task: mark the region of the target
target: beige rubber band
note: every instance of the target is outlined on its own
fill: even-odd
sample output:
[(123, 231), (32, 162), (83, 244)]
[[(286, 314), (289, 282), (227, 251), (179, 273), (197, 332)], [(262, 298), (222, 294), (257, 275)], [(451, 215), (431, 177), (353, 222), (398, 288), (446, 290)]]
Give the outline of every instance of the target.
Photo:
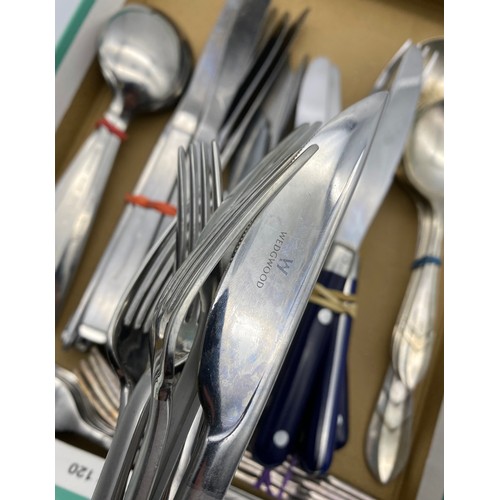
[(356, 295), (347, 295), (340, 291), (330, 289), (318, 283), (317, 282), (309, 299), (311, 303), (327, 308), (336, 313), (341, 314), (345, 313), (355, 319), (357, 312)]

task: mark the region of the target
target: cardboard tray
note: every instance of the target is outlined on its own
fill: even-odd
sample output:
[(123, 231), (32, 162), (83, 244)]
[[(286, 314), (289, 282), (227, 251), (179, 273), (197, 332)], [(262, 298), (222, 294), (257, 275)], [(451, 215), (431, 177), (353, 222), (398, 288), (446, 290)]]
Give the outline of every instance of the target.
[[(429, 372), (414, 394), (415, 412), (413, 446), (408, 465), (402, 474), (388, 485), (381, 485), (371, 475), (364, 458), (364, 443), (367, 426), (388, 364), (391, 333), (408, 281), (415, 248), (417, 228), (415, 207), (404, 189), (395, 181), (364, 241), (360, 253), (361, 264), (358, 287), (359, 315), (354, 322), (348, 361), (350, 409), (350, 441), (336, 455), (330, 473), (379, 499), (411, 499), (416, 497), (443, 396), (444, 362), (443, 273), (441, 277), (436, 329), (437, 338)], [(292, 65), (297, 66), (304, 56), (325, 56), (338, 65), (341, 73), (344, 108), (366, 96), (382, 68), (406, 39), (418, 41), (444, 34), (444, 7), (442, 1), (351, 0), (273, 0), (272, 4), (281, 12), (288, 10), (294, 18), (308, 7), (308, 17), (292, 48)], [(132, 189), (169, 115), (169, 113), (134, 117), (128, 130), (129, 140), (121, 146), (80, 267), (62, 314), (55, 326), (55, 347), (56, 361), (66, 368), (73, 368), (84, 355), (76, 350), (62, 350), (60, 335), (76, 307), (105, 248), (124, 206), (123, 195)], [(55, 145), (56, 161), (55, 176), (57, 180), (105, 110), (112, 96), (101, 75), (95, 60), (56, 132)], [(191, 43), (195, 59), (199, 56), (223, 5), (223, 0), (176, 2), (172, 0), (145, 1), (173, 18)]]

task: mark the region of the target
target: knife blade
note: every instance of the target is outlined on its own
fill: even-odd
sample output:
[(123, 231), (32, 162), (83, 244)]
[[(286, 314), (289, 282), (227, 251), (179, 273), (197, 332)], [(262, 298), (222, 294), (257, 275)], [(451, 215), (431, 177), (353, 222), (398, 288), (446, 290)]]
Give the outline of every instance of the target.
[(368, 97), (357, 103), (320, 129), (305, 148), (316, 147), (316, 152), (254, 220), (239, 246), (222, 280), (208, 318), (198, 377), (199, 395), (204, 414), (204, 422), (193, 457), (175, 498), (223, 498), (268, 397), (329, 249), (354, 187), (363, 173), (363, 168), (387, 95), (385, 91)]

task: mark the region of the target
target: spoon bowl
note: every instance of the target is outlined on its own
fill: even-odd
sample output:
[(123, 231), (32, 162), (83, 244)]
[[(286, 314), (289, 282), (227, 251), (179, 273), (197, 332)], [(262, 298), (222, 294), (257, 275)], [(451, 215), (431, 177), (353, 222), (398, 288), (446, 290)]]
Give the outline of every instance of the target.
[(184, 38), (173, 22), (161, 12), (142, 5), (130, 5), (122, 9), (109, 20), (99, 39), (98, 58), (104, 78), (115, 94), (122, 102), (125, 112), (148, 112), (170, 107), (178, 100), (189, 78), (193, 64), (190, 49)]
[(420, 99), (420, 106), (424, 106), (428, 104), (444, 98), (444, 37), (437, 37), (422, 41), (417, 46), (422, 50), (424, 57), (424, 64), (425, 70)]
[(420, 109), (416, 117), (412, 133), (405, 152), (405, 173), (410, 183), (437, 209), (438, 205), (442, 205), (444, 196), (444, 99)]

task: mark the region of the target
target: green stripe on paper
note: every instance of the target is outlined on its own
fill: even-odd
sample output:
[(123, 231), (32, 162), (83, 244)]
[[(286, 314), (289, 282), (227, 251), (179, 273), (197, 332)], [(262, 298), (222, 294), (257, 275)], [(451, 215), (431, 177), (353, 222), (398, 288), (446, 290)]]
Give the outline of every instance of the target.
[(66, 489), (56, 485), (55, 488), (55, 500), (88, 500), (88, 498), (77, 494)]
[(81, 0), (79, 5), (68, 24), (56, 46), (55, 55), (55, 66), (56, 72), (66, 53), (91, 8), (95, 2), (95, 0)]

